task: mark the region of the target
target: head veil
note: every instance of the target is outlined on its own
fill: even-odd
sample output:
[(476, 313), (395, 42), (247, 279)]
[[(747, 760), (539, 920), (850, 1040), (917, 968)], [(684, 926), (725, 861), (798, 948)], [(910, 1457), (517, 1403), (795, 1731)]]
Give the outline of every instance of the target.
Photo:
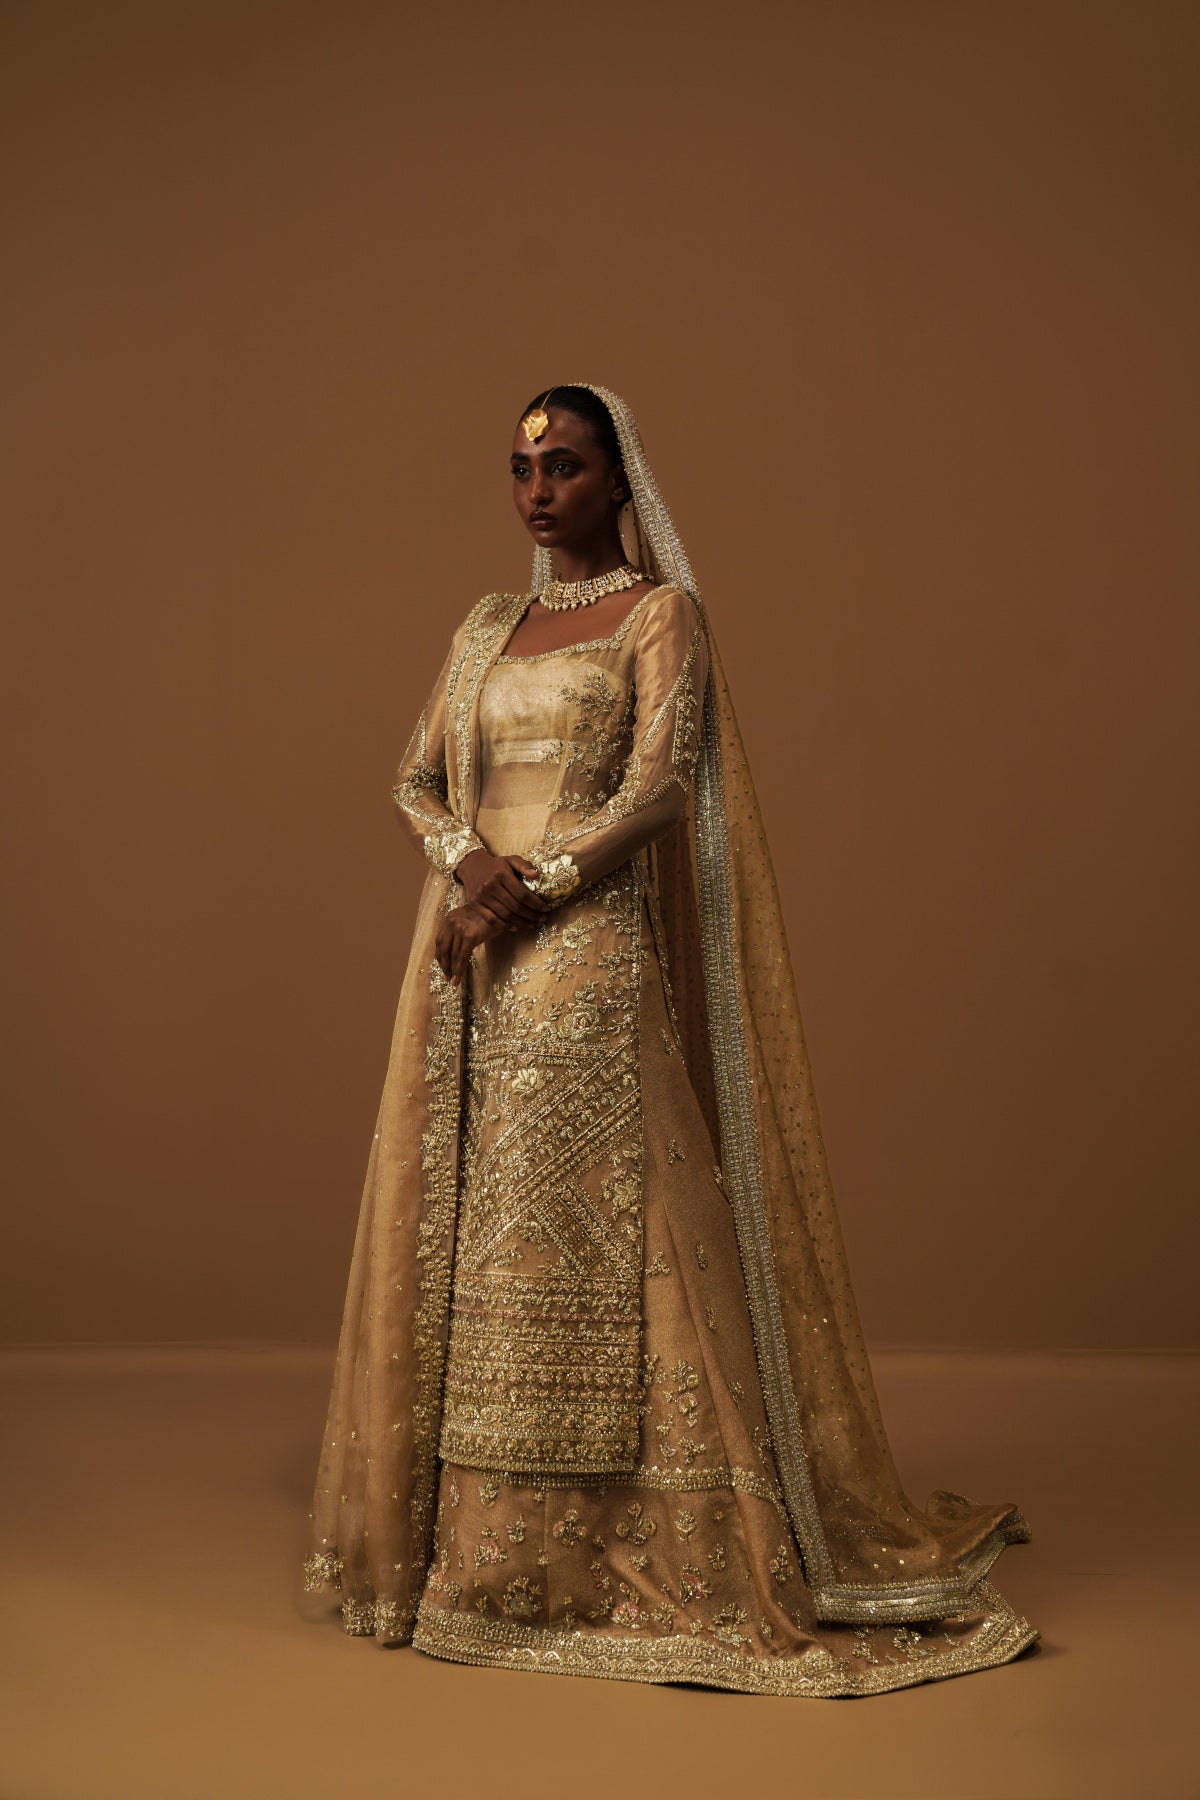
[[(881, 1418), (829, 1176), (781, 905), (756, 793), (713, 630), (682, 543), (647, 461), (635, 421), (626, 403), (605, 387), (584, 383), (605, 404), (614, 422), (631, 493), (620, 522), (626, 554), (648, 573), (687, 592), (704, 622), (709, 658), (699, 760), (688, 810), (652, 847), (667, 964), (690, 1076), (709, 1123), (732, 1209), (778, 1473), (819, 1616), (833, 1620), (881, 1621), (943, 1616), (960, 1607), (1005, 1544), (1030, 1535), (1015, 1506), (977, 1503), (941, 1488), (919, 1509), (901, 1487)], [(539, 548), (534, 557), (534, 592), (552, 576), (549, 551)]]

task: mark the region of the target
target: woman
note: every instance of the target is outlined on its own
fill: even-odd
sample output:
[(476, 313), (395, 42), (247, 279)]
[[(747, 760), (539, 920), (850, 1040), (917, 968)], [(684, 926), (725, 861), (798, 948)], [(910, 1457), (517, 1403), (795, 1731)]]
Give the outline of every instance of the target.
[(460, 625), (398, 773), (394, 794), (404, 824), (430, 859), (364, 1194), (314, 1506), (306, 1586), (335, 1594), (346, 1630), (465, 1662), (812, 1697), (867, 1694), (1007, 1662), (1039, 1636), (984, 1578), (1004, 1545), (1030, 1537), (1019, 1509), (937, 1490), (922, 1509), (900, 1487), (878, 1408), (831, 1194), (780, 907), (754, 789), (709, 621), (627, 407), (605, 388), (569, 384), (542, 393), (518, 424), (511, 457), (516, 506), (536, 544), (532, 593), (487, 595)]

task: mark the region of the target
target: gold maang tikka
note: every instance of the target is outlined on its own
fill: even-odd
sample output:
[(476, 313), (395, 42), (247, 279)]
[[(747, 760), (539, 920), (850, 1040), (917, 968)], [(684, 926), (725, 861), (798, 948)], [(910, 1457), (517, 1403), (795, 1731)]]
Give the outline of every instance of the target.
[(522, 428), (527, 438), (534, 443), (547, 432), (550, 423), (546, 407), (549, 399), (554, 390), (549, 390), (542, 402), (528, 413), (522, 420)]

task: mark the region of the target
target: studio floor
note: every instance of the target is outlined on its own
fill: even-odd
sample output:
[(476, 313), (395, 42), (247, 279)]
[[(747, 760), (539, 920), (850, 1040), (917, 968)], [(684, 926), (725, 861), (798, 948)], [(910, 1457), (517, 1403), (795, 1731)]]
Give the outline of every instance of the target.
[(1200, 1784), (1190, 1632), (1198, 1604), (1193, 1485), (1181, 1463), (1195, 1433), (1200, 1357), (875, 1353), (874, 1366), (895, 1454), (909, 1491), (921, 1500), (936, 1486), (1022, 1505), (1034, 1540), (1005, 1550), (991, 1579), (1042, 1631), (1040, 1643), (1008, 1666), (860, 1700), (807, 1701), (479, 1669), (380, 1647), (300, 1616), (298, 1567), (332, 1358), (325, 1352), (227, 1347), (13, 1350), (0, 1356), (4, 1420), (4, 1730), (0, 1737), (0, 1800), (333, 1800), (364, 1793), (497, 1800), (567, 1790), (577, 1800), (641, 1790), (665, 1796), (754, 1795), (756, 1789), (823, 1800), (1197, 1800)]

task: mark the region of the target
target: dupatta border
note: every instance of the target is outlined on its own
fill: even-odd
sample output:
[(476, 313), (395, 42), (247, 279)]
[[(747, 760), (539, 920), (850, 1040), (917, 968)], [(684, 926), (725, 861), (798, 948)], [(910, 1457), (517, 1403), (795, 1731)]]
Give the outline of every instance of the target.
[[(428, 1125), (421, 1142), (422, 1215), (417, 1246), (419, 1296), (412, 1327), (415, 1379), (412, 1486), (409, 1498), (413, 1571), (428, 1567), (432, 1550), (458, 1203), (458, 1153), (465, 1002), (462, 989), (448, 980), (434, 957), (429, 964), (429, 984), (433, 1001), (426, 1041), (425, 1080), (428, 1090)], [(487, 594), (473, 607), (465, 623), (462, 646), (447, 678), (447, 705), (454, 704), (453, 737), (455, 752), (451, 805), (460, 818), (465, 818), (459, 796), (473, 773), (478, 693), (518, 608), (527, 604), (527, 596)], [(455, 900), (453, 875), (447, 875), (438, 914), (450, 910)], [(398, 1622), (401, 1632), (411, 1628), (410, 1618)]]
[(769, 1222), (764, 1204), (758, 1118), (743, 1024), (744, 997), (738, 951), (740, 938), (730, 879), (728, 822), (716, 700), (711, 673), (705, 692), (703, 741), (697, 775), (697, 881), (701, 914), (702, 959), (710, 1013), (714, 1074), (725, 1166), (753, 1328), (756, 1353), (780, 1479), (818, 1617), (824, 1621), (887, 1622), (936, 1617), (960, 1608), (1008, 1543), (1029, 1541), (1030, 1526), (1016, 1507), (950, 1575), (907, 1582), (847, 1583), (836, 1579), (812, 1483), (791, 1368)]

